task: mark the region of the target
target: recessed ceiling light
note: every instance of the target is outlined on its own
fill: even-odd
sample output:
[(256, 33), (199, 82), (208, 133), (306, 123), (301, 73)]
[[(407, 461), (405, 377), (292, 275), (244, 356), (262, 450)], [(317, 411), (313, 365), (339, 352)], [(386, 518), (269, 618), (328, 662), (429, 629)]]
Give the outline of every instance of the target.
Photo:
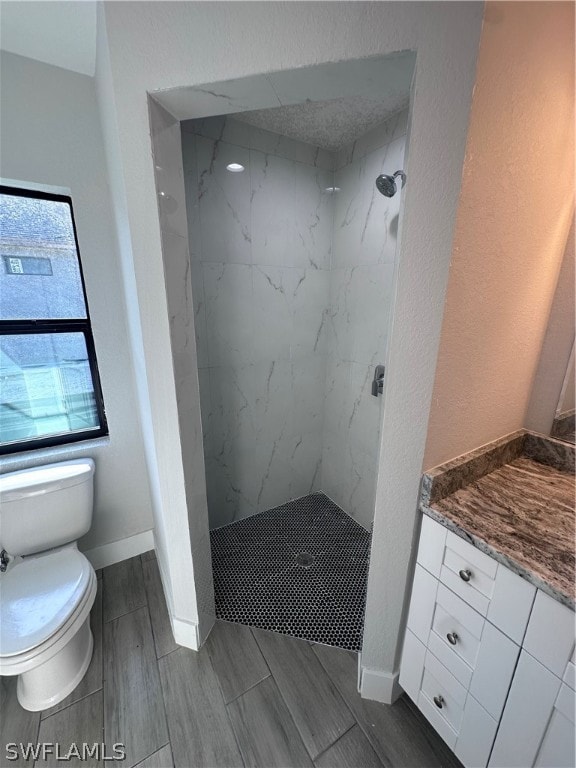
[(341, 190), (340, 189), (339, 187), (329, 187), (325, 188), (325, 190), (326, 192), (331, 194), (336, 193), (337, 193)]
[(243, 172), (245, 170), (244, 166), (238, 163), (231, 163), (226, 166), (226, 167), (228, 171), (235, 173)]

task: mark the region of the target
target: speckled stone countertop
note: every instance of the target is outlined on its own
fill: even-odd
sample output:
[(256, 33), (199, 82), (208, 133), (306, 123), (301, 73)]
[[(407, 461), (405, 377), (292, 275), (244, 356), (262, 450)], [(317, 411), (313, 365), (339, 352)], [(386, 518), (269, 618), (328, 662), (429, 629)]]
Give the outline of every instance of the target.
[(433, 518), (562, 603), (575, 609), (575, 509), (574, 446), (534, 433), (522, 430), (431, 470), (423, 476), (420, 500), (421, 511)]

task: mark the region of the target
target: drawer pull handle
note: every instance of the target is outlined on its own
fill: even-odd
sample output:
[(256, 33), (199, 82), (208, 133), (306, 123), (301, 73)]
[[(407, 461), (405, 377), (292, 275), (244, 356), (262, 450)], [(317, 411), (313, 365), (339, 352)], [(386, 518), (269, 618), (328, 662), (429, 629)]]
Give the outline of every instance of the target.
[(443, 696), (439, 695), (433, 697), (433, 700), (436, 706), (441, 709), (443, 706), (445, 702)]
[(463, 569), (459, 571), (459, 575), (462, 580), (466, 582), (469, 582), (472, 576), (471, 570), (467, 569)]
[(452, 632), (447, 634), (447, 638), (450, 644), (454, 646), (457, 642), (459, 638), (458, 634), (454, 632)]

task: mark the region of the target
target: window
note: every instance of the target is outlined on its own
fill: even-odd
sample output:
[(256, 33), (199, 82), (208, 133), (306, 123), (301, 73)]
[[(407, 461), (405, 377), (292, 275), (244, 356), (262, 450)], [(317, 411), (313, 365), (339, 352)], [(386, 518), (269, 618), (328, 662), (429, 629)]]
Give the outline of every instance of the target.
[(108, 434), (72, 209), (71, 199), (66, 196), (0, 186), (0, 453), (4, 454), (87, 439)]

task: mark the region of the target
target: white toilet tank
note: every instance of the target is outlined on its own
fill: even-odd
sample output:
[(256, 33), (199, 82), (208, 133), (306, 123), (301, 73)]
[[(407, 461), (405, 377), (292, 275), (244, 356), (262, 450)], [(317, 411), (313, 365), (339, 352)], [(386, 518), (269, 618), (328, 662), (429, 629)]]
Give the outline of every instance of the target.
[(11, 555), (30, 555), (75, 541), (90, 529), (92, 519), (94, 462), (89, 457), (30, 468), (0, 475), (0, 545)]

